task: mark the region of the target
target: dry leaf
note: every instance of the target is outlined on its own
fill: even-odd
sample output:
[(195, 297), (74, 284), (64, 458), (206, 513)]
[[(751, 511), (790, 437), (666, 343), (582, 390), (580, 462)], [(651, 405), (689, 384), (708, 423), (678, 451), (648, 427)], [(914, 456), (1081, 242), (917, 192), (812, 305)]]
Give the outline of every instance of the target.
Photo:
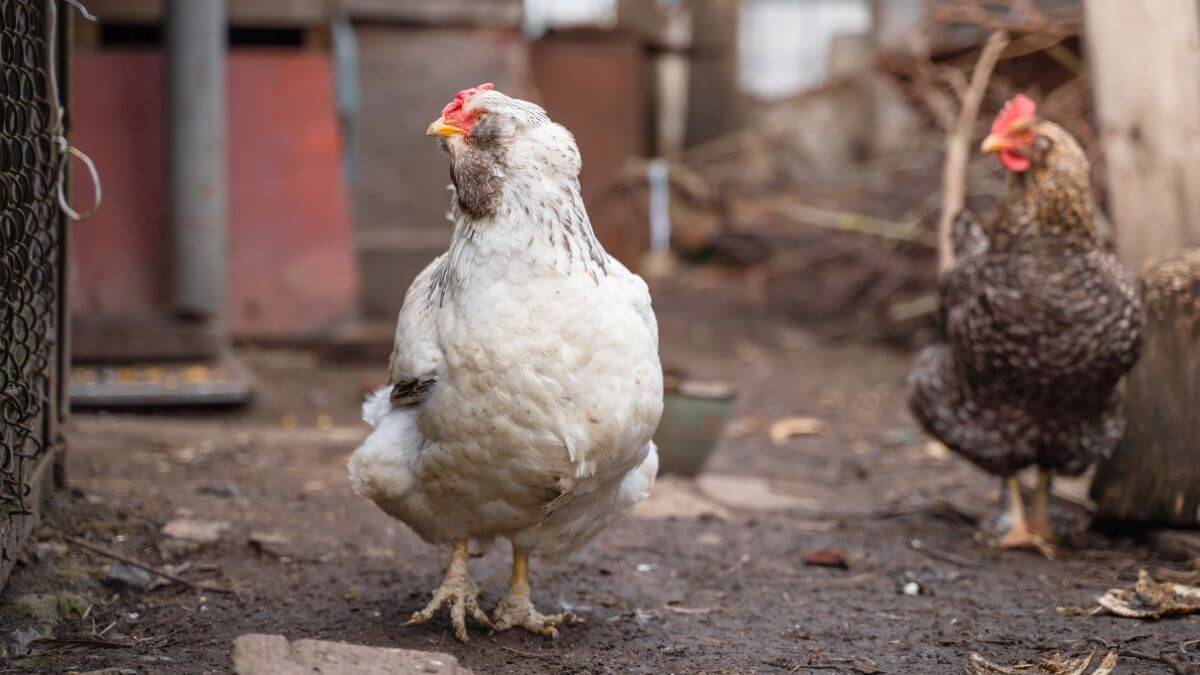
[(1052, 675), (1082, 675), (1091, 662), (1095, 652), (1092, 652), (1084, 656), (1075, 658), (1070, 658), (1064, 655), (1056, 654), (1044, 660), (1039, 663), (1039, 670)]
[(775, 445), (782, 445), (792, 437), (817, 435), (823, 431), (824, 425), (821, 420), (809, 417), (791, 417), (778, 420), (770, 425), (769, 436)]
[[(1022, 671), (992, 663), (978, 653), (972, 652), (968, 657), (965, 672), (969, 675), (991, 675), (995, 674), (1004, 675), (1021, 675)], [(1030, 664), (1021, 664), (1019, 668), (1028, 668)]]
[(1117, 650), (1113, 650), (1108, 652), (1102, 662), (1092, 674), (1093, 675), (1110, 675), (1117, 665), (1119, 658)]
[(842, 551), (833, 549), (821, 549), (819, 550), (805, 551), (802, 555), (802, 559), (806, 565), (823, 567), (829, 567), (843, 569), (848, 569), (848, 564), (845, 555)]
[[(969, 655), (965, 670), (968, 675), (1021, 675), (1034, 672), (1039, 675), (1085, 675), (1095, 655), (1094, 651), (1082, 656), (1072, 657), (1061, 654), (1055, 654), (1043, 660), (1037, 665), (1023, 663), (1012, 666), (1004, 666), (993, 663), (974, 652)], [(1108, 652), (1102, 661), (1090, 675), (1110, 675), (1118, 663), (1118, 652), (1114, 650)]]
[(1141, 570), (1134, 591), (1119, 589), (1111, 589), (1097, 600), (1103, 608), (1116, 615), (1129, 618), (1156, 619), (1168, 616), (1188, 614), (1200, 612), (1200, 587), (1168, 582), (1156, 582), (1146, 570)]

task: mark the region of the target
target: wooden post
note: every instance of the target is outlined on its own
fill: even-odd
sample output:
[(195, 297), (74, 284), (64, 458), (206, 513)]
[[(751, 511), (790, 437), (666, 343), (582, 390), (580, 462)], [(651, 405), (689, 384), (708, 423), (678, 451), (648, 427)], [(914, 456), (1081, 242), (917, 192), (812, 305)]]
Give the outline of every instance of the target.
[(1200, 523), (1200, 391), (1200, 248), (1150, 262), (1139, 279), (1147, 319), (1142, 357), (1128, 377), (1126, 384), (1127, 433), (1111, 459), (1100, 464), (1092, 489), (1101, 519), (1193, 526)]
[(1149, 256), (1200, 245), (1200, 21), (1195, 0), (1154, 0), (1148, 3), (1125, 0), (1087, 0), (1085, 4), (1086, 36), (1100, 124), (1118, 253), (1128, 268), (1136, 271)]

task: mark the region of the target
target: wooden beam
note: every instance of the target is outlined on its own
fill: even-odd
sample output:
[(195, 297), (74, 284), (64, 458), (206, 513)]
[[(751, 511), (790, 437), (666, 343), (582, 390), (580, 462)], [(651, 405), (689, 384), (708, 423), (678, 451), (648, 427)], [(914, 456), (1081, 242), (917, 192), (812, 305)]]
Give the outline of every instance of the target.
[(522, 0), (337, 0), (342, 10), (355, 20), (433, 25), (473, 25), (515, 27), (520, 25), (523, 14)]
[(1124, 0), (1088, 0), (1085, 4), (1086, 33), (1105, 159), (1118, 254), (1126, 265), (1136, 271), (1149, 256), (1200, 245), (1200, 85), (1200, 21), (1195, 0), (1156, 0), (1147, 3)]
[[(327, 0), (235, 0), (227, 3), (230, 23), (242, 25), (259, 25), (289, 27), (304, 27), (329, 21), (331, 1)], [(163, 16), (164, 0), (87, 0), (87, 7), (104, 23), (123, 22), (150, 23), (160, 21)]]

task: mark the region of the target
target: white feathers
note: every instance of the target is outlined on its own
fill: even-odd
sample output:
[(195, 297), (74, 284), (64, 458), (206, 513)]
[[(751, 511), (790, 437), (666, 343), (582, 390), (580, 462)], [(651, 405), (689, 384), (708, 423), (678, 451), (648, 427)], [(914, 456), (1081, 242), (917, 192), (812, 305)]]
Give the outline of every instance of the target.
[(391, 387), (383, 387), (367, 395), (364, 401), (362, 410), (363, 420), (373, 428), (378, 428), (386, 415), (392, 408), (390, 401)]
[(493, 217), (473, 220), (457, 209), (452, 248), (422, 273), (407, 294), (399, 317), (390, 368), (392, 382), (437, 379), (424, 403), (394, 410), (384, 388), (364, 402), (364, 419), (376, 429), (350, 460), (350, 473), (356, 491), (409, 525), (427, 541), (445, 543), (463, 537), (487, 540), (500, 535), (543, 555), (559, 555), (576, 549), (648, 494), (657, 470), (657, 453), (650, 440), (662, 412), (662, 380), (656, 324), (646, 284), (601, 250), (583, 208), (578, 186), (579, 155), (569, 131), (517, 106), (535, 125), (523, 131), (511, 146), (500, 205)]

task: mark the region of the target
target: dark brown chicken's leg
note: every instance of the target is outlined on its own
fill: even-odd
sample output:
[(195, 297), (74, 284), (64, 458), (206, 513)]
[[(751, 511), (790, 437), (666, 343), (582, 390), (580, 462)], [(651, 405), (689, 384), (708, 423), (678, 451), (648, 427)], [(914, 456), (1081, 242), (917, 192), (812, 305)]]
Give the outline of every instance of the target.
[(1006, 479), (1009, 496), (1009, 503), (1011, 526), (1009, 532), (996, 544), (1001, 549), (1017, 549), (1034, 550), (1049, 558), (1054, 559), (1054, 547), (1036, 531), (1033, 524), (1027, 519), (1019, 482), (1016, 477), (1012, 476)]

